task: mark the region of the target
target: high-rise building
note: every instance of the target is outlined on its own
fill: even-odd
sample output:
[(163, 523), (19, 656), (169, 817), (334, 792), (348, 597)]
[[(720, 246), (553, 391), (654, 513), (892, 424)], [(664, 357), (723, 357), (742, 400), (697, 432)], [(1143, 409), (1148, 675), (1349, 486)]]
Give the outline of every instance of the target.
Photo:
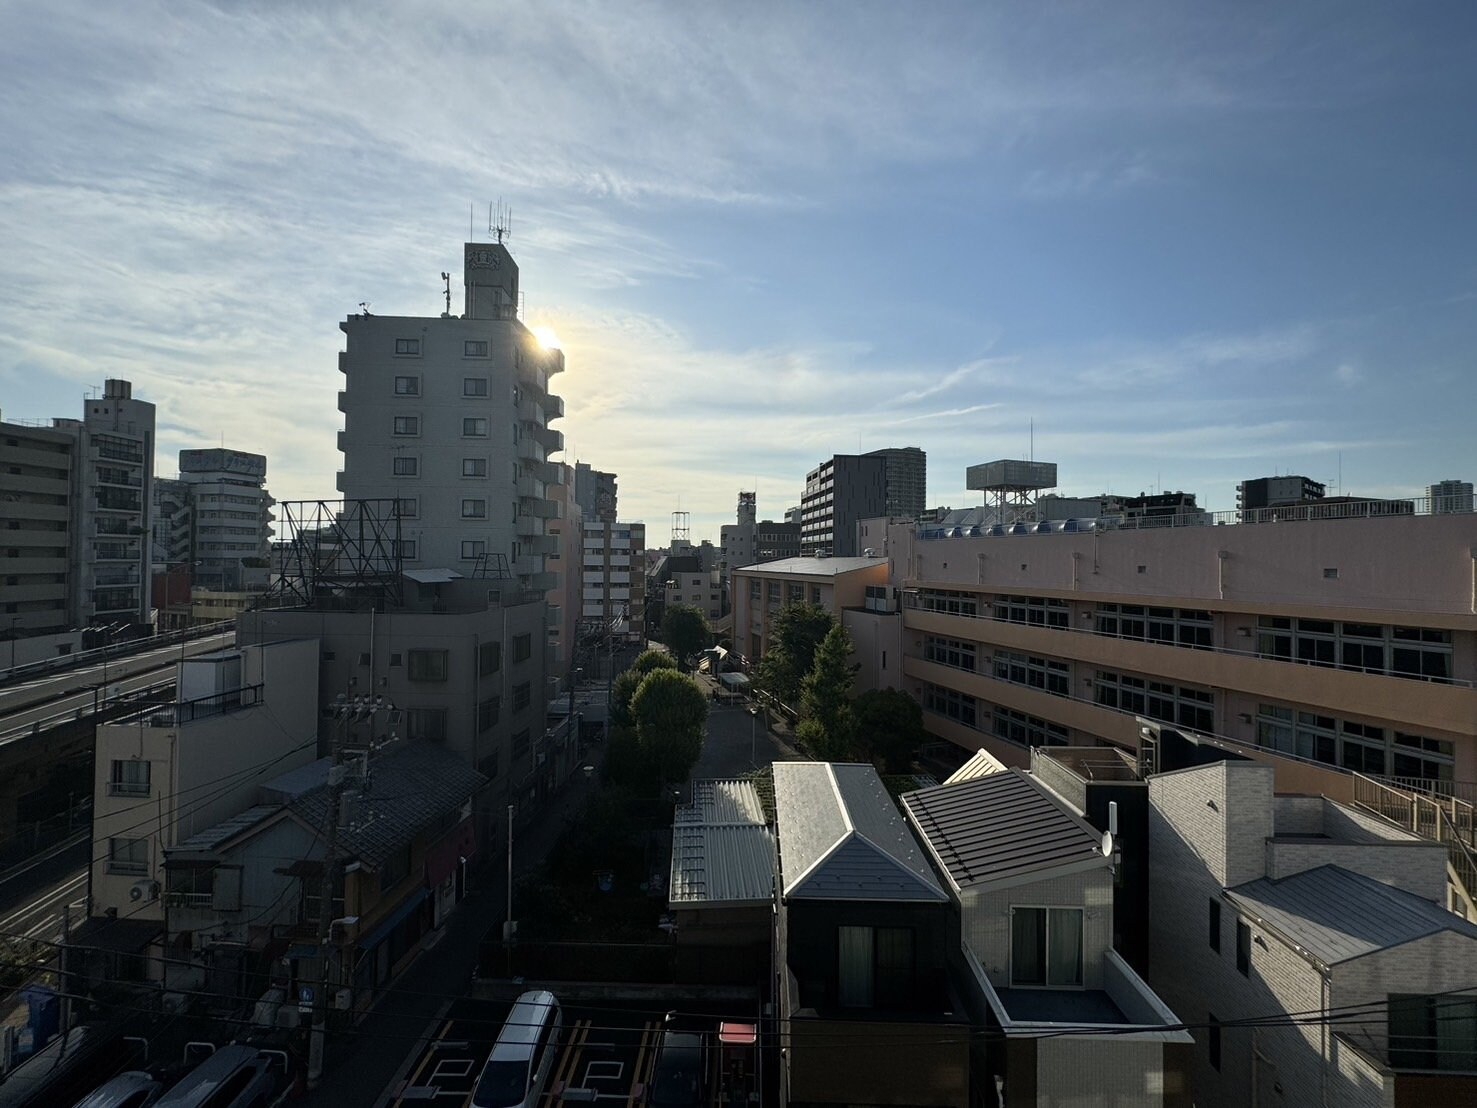
[(1322, 499), (1326, 492), (1326, 486), (1305, 476), (1287, 475), (1246, 480), (1237, 485), (1237, 509), (1250, 510), (1296, 504), (1307, 501)]
[(1472, 482), (1456, 480), (1444, 480), (1426, 487), (1431, 512), (1439, 514), (1452, 513), (1469, 513), (1473, 511), (1474, 503), (1474, 487)]
[(587, 464), (577, 462), (574, 468), (574, 496), (583, 516), (588, 519), (596, 519), (606, 522), (614, 522), (617, 517), (617, 474), (595, 470)]
[(868, 452), (865, 457), (881, 457), (886, 459), (886, 516), (917, 520), (925, 511), (926, 499), (926, 453), (918, 447), (886, 448)]
[[(273, 500), (265, 488), (266, 459), (263, 455), (221, 448), (180, 450), (178, 483), (188, 500), (186, 538), (183, 559), (191, 563), (193, 583), (205, 589), (227, 592), (265, 587), (270, 543)], [(181, 530), (176, 526), (172, 532), (177, 537)], [(163, 506), (165, 492), (158, 497)]]
[(758, 563), (800, 556), (800, 527), (798, 522), (757, 521), (757, 498), (754, 492), (741, 491), (738, 495), (736, 524), (720, 526), (719, 569), (724, 572)]
[(0, 511), (9, 537), (0, 560), (0, 600), (6, 621), (16, 633), (41, 634), (78, 626), (142, 625), (149, 621), (149, 573), (155, 419), (154, 405), (133, 398), (131, 382), (110, 378), (101, 395), (85, 399), (82, 419), (56, 418), (48, 429), (12, 424), (2, 425), (9, 471), (0, 480)]
[(583, 525), (582, 567), (583, 571), (582, 622), (593, 624), (634, 641), (645, 641), (645, 592), (646, 586), (644, 524), (585, 519)]
[(856, 555), (855, 527), (859, 521), (886, 515), (888, 458), (878, 454), (868, 455), (837, 455), (823, 462), (807, 474), (805, 490), (802, 500), (801, 549), (805, 556), (851, 557)]
[(563, 449), (562, 435), (548, 425), (563, 415), (563, 400), (550, 392), (550, 379), (565, 368), (561, 351), (544, 347), (518, 318), (518, 265), (501, 242), (464, 244), (464, 315), (433, 317), (353, 315), (340, 324), (348, 342), (339, 364), (347, 382), (338, 400), (346, 421), (339, 442), (345, 461), (337, 485), (348, 499), (396, 498), (400, 503), (402, 556), (409, 569), (451, 568), (468, 576), (515, 577), (523, 588), (541, 591), (552, 585), (543, 560), (556, 549), (557, 539), (546, 534), (545, 521), (556, 517), (559, 505), (547, 496), (547, 483), (556, 477), (547, 457)]
[(547, 592), (547, 630), (551, 678), (563, 679), (568, 673), (575, 655), (582, 603), (582, 567), (583, 515), (574, 495), (575, 468), (562, 463), (552, 463), (558, 479), (548, 487), (549, 496), (561, 505), (561, 515), (547, 524), (548, 533), (557, 539), (557, 549), (549, 554), (546, 563), (556, 582)]

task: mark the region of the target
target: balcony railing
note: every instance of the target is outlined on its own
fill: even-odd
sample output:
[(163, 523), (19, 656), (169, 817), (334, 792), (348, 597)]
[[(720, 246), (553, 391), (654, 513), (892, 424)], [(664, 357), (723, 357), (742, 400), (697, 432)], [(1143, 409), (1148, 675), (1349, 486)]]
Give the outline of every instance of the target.
[(213, 904), (213, 892), (169, 892), (163, 897), (167, 906), (178, 908), (199, 908), (210, 909)]
[[(1263, 653), (1255, 650), (1242, 650), (1222, 645), (1184, 644), (1173, 641), (1108, 634), (1089, 627), (1054, 626), (1026, 621), (1005, 619), (991, 614), (952, 612), (928, 606), (917, 587), (910, 587), (903, 590), (903, 609), (999, 624), (1092, 636), (1097, 639), (1114, 640), (1175, 649), (1199, 651), (1270, 662), (1276, 662), (1424, 682), (1470, 688), (1477, 687), (1477, 682), (1451, 677), (1432, 676)], [(1255, 626), (1249, 629), (1255, 634)]]
[[(1477, 811), (1472, 804), (1453, 795), (1444, 795), (1431, 789), (1434, 783), (1413, 779), (1378, 779), (1355, 773), (1354, 778), (1354, 803), (1421, 837), (1446, 844), (1450, 874), (1460, 891), (1469, 919), (1477, 913)], [(1395, 780), (1404, 781), (1404, 785), (1394, 785)]]
[(263, 685), (257, 684), (209, 696), (162, 706), (151, 707), (137, 717), (145, 726), (170, 728), (182, 726), (194, 721), (220, 715), (254, 706), (261, 702)]
[(938, 526), (919, 527), (918, 538), (924, 540), (977, 537), (1007, 537), (1053, 533), (1072, 533), (1129, 530), (1151, 530), (1230, 525), (1455, 514), (1469, 515), (1474, 513), (1473, 497), (1458, 495), (1432, 497), (1320, 501), (1263, 508), (1222, 511), (1189, 511), (1170, 514), (1130, 514), (1126, 511), (1064, 520), (1042, 520), (1038, 506), (1016, 509), (1010, 518), (996, 523), (948, 527)]

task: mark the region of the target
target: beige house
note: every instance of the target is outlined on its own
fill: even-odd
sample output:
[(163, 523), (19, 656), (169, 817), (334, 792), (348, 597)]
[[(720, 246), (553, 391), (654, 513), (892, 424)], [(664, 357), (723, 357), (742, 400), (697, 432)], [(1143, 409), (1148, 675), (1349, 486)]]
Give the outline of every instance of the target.
[(176, 701), (97, 728), (89, 915), (162, 922), (163, 852), (172, 846), (252, 805), (259, 782), (317, 758), (319, 641), (314, 638), (301, 638), (194, 657), (178, 663)]

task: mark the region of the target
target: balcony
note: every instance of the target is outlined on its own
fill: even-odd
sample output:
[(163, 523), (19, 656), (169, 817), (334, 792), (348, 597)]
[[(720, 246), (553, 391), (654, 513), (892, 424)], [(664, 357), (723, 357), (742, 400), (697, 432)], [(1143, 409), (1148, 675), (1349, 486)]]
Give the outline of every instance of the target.
[(530, 501), (528, 506), (532, 514), (536, 517), (544, 519), (556, 519), (560, 518), (561, 507), (560, 503), (554, 500), (540, 498)]
[(543, 520), (539, 517), (531, 515), (520, 515), (515, 524), (515, 534), (522, 538), (526, 536), (545, 537), (546, 533), (544, 529)]
[(347, 395), (347, 390), (339, 390), (337, 393), (337, 410), (341, 412), (347, 412), (347, 406), (348, 402)]
[(521, 498), (541, 498), (544, 494), (543, 483), (528, 474), (524, 474), (516, 480), (516, 494)]
[(544, 451), (537, 438), (530, 434), (520, 436), (516, 450), (516, 456), (523, 460), (541, 463), (545, 461)]
[(546, 428), (542, 435), (545, 448), (550, 454), (564, 450), (564, 437), (560, 431), (550, 428)]
[(564, 398), (550, 394), (547, 398), (544, 408), (545, 421), (564, 417), (565, 413)]
[(167, 907), (189, 909), (208, 909), (212, 907), (214, 897), (212, 892), (167, 892), (163, 898)]

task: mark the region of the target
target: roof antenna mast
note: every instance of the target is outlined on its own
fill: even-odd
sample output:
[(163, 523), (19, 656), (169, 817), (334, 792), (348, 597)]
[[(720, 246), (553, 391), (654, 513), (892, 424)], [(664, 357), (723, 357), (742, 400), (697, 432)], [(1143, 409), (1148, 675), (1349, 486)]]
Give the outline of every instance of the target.
[(495, 204), (489, 203), (489, 212), (488, 231), (497, 243), (503, 244), (505, 240), (511, 238), (511, 207), (504, 205), (500, 200)]

